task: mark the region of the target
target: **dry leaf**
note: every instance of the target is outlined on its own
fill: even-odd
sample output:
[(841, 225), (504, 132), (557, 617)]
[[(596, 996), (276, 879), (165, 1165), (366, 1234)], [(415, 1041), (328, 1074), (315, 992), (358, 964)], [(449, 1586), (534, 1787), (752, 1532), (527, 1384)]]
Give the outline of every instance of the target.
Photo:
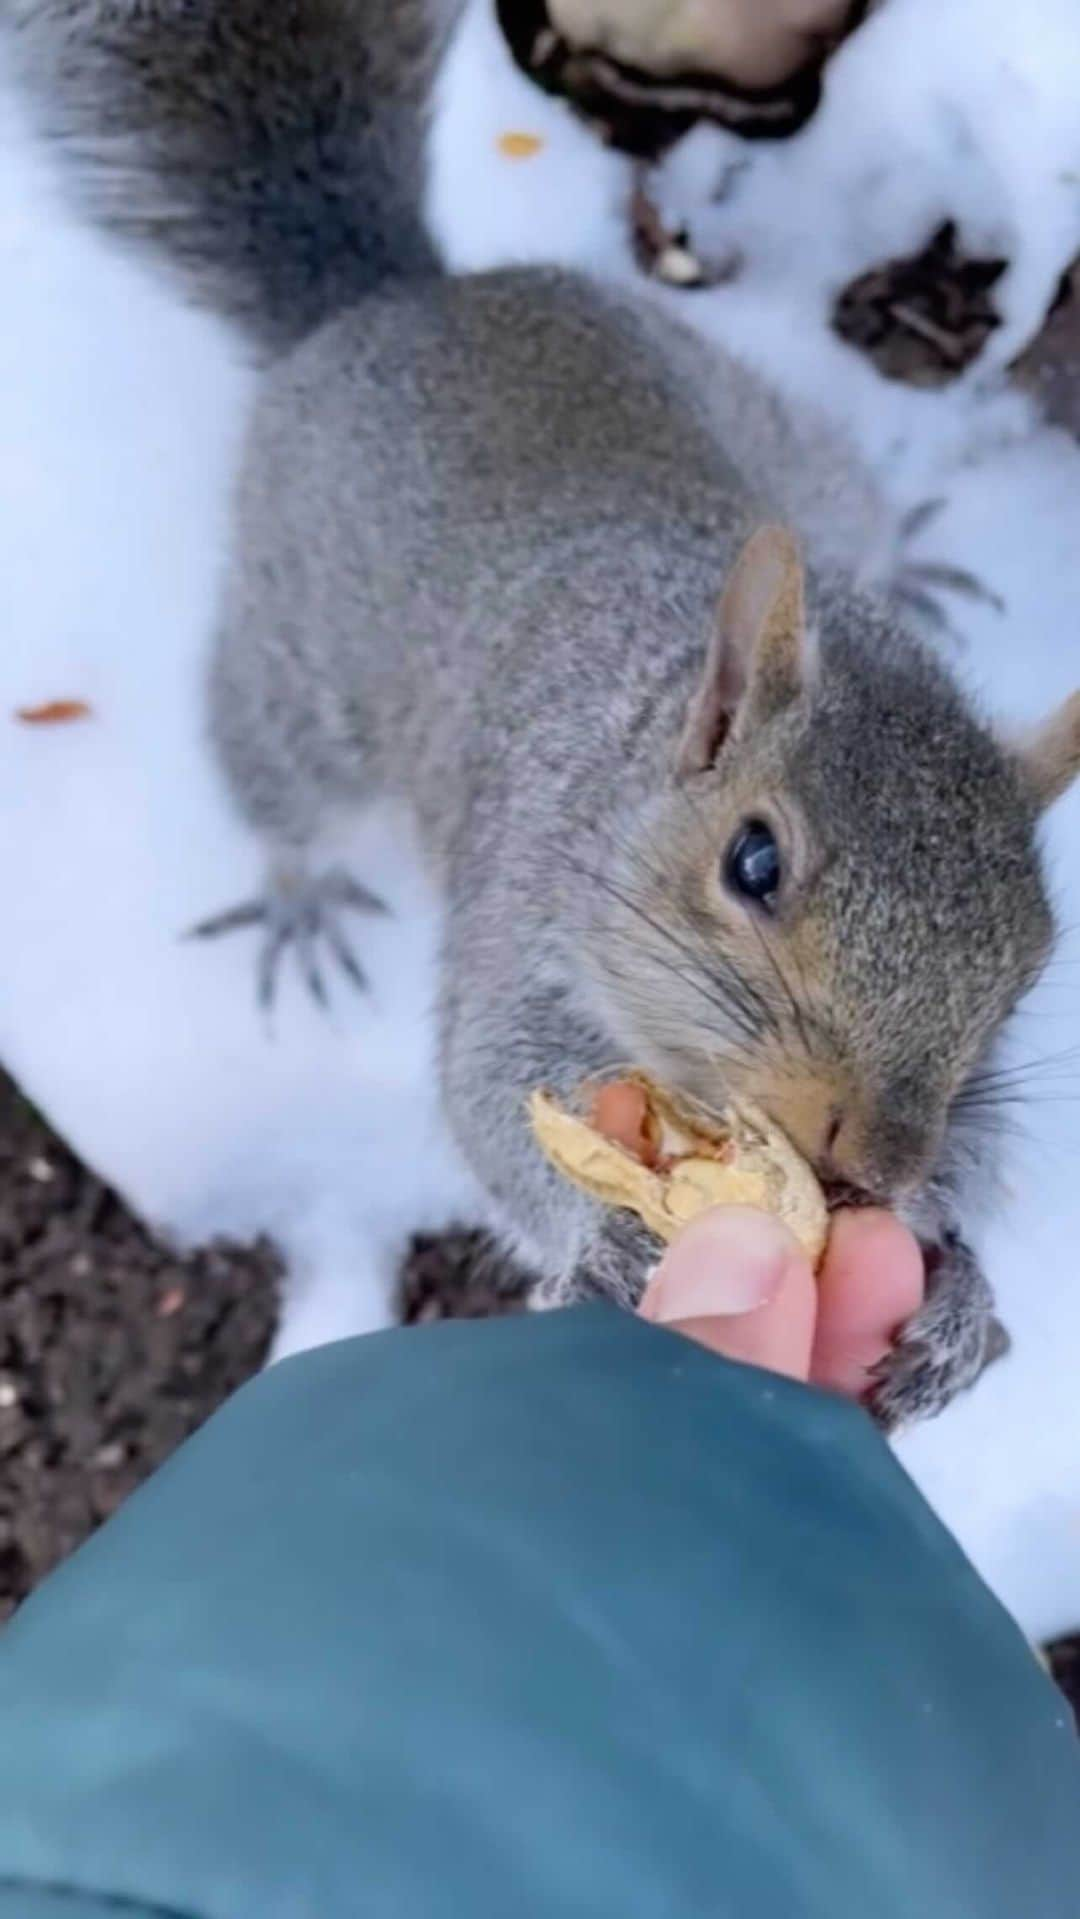
[(37, 706), (17, 709), (15, 717), (23, 723), (37, 725), (65, 724), (91, 717), (92, 708), (84, 701), (75, 699), (57, 699)]
[(500, 153), (505, 157), (512, 160), (520, 160), (534, 157), (543, 149), (544, 141), (539, 135), (518, 131), (508, 131), (498, 137), (497, 146)]

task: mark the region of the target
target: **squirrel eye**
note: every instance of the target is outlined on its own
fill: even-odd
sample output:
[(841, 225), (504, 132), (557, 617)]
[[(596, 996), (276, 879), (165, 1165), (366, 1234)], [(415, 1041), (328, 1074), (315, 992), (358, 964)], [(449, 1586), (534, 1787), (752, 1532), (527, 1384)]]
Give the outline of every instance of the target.
[(781, 862), (776, 840), (770, 828), (761, 821), (751, 820), (740, 827), (729, 848), (724, 865), (724, 877), (729, 890), (741, 897), (770, 910), (774, 906), (781, 879)]

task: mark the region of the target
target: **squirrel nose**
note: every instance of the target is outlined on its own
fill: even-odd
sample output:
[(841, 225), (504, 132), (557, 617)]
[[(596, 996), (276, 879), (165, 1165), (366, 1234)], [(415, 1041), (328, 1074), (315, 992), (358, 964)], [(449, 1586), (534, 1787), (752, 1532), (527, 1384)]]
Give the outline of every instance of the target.
[(776, 1120), (829, 1189), (845, 1188), (858, 1198), (887, 1205), (924, 1178), (937, 1143), (936, 1119), (938, 1104), (923, 1078), (916, 1087), (909, 1081), (886, 1086), (877, 1092), (819, 1078), (796, 1079), (789, 1074), (755, 1090), (760, 1105)]
[(817, 1162), (818, 1175), (828, 1184), (847, 1187), (867, 1197), (886, 1202), (918, 1183), (926, 1171), (933, 1147), (924, 1124), (913, 1115), (907, 1115), (883, 1101), (882, 1108), (867, 1121), (850, 1107), (834, 1106), (828, 1117)]
[(838, 1187), (870, 1197), (877, 1197), (870, 1193), (865, 1180), (864, 1156), (859, 1147), (856, 1128), (849, 1113), (840, 1107), (833, 1107), (827, 1117), (819, 1151), (815, 1157), (815, 1168), (822, 1183), (828, 1187)]

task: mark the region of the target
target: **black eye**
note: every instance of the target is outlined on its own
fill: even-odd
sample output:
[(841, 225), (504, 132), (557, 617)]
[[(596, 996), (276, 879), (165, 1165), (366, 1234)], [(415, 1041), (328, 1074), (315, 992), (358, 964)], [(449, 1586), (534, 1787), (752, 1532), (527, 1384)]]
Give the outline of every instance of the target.
[(725, 881), (732, 892), (767, 908), (774, 906), (781, 879), (780, 855), (773, 833), (764, 822), (751, 820), (740, 827), (728, 851), (724, 869)]

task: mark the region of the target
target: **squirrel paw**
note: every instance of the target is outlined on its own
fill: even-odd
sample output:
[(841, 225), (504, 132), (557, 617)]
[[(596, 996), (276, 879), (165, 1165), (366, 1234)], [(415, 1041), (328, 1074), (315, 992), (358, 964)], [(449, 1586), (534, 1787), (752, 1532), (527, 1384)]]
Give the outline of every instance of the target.
[(928, 1291), (924, 1307), (901, 1329), (891, 1353), (876, 1367), (866, 1402), (877, 1423), (887, 1432), (938, 1414), (957, 1394), (973, 1385), (989, 1365), (1009, 1350), (1010, 1338), (994, 1315), (992, 1294), (974, 1253), (957, 1237), (951, 1234), (927, 1255)]
[(275, 872), (266, 896), (250, 900), (192, 926), (188, 937), (206, 939), (255, 926), (264, 929), (257, 961), (257, 997), (261, 1010), (269, 1011), (274, 1002), (282, 959), (289, 948), (294, 948), (303, 978), (316, 1002), (325, 1009), (329, 1001), (322, 969), (320, 948), (360, 992), (368, 989), (369, 981), (342, 929), (341, 920), (347, 911), (382, 914), (388, 910), (384, 902), (341, 868), (332, 868), (315, 877), (293, 867)]
[(942, 596), (953, 595), (992, 607), (998, 614), (1006, 611), (1005, 601), (967, 569), (949, 563), (911, 557), (910, 544), (936, 519), (946, 504), (945, 498), (937, 497), (919, 503), (904, 515), (899, 528), (899, 555), (892, 583), (892, 594), (898, 608), (927, 633), (957, 640), (962, 637), (954, 625)]

